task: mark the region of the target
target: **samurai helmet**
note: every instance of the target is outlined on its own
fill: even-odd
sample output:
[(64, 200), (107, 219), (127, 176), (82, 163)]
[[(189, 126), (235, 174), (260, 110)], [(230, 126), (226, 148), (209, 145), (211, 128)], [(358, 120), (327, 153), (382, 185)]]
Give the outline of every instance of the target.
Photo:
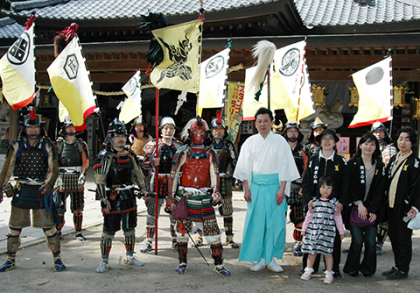
[(107, 133), (112, 137), (119, 135), (127, 135), (125, 124), (122, 122), (117, 118), (115, 118), (109, 125)]
[(163, 117), (160, 124), (160, 129), (161, 129), (167, 124), (173, 125), (176, 129), (176, 125), (174, 119), (172, 117), (166, 116), (167, 117)]
[(40, 126), (41, 130), (40, 135), (44, 137), (45, 133), (45, 129), (44, 129), (46, 122), (42, 120), (42, 119), (41, 115), (36, 114), (36, 111), (34, 107), (31, 106), (28, 108), (29, 112), (28, 114), (24, 116), (23, 122), (21, 122), (23, 125), (22, 130), (21, 128), (20, 136), (27, 136), (26, 129), (26, 127), (36, 126)]
[(216, 118), (212, 120), (210, 126), (211, 128), (218, 127), (222, 127), (224, 128), (225, 126), (222, 119), (218, 120), (220, 119)]
[(28, 126), (43, 126), (45, 125), (45, 121), (42, 121), (41, 115), (36, 114), (35, 108), (31, 106), (30, 108), (29, 106), (29, 114), (28, 114), (24, 116), (24, 121), (23, 123), (25, 127)]
[[(192, 142), (197, 145), (201, 145), (204, 144), (209, 135), (208, 134), (208, 127), (206, 122), (199, 116), (195, 117), (189, 127), (189, 138), (190, 136)], [(204, 134), (201, 132), (204, 131)]]
[(67, 133), (66, 128), (70, 126), (74, 126), (73, 122), (71, 120), (69, 114), (65, 119), (63, 123), (62, 128), (60, 131), (59, 135), (67, 136), (65, 135), (73, 136), (77, 135), (77, 131), (72, 132), (68, 132)]
[(387, 130), (385, 126), (385, 125), (378, 121), (376, 121), (372, 126), (371, 128), (371, 132), (378, 130), (384, 130), (382, 131), (387, 132)]
[(286, 131), (288, 128), (292, 128), (293, 127), (298, 129), (298, 130), (300, 129), (298, 123), (295, 121), (297, 120), (291, 119), (287, 121), (285, 129)]
[(323, 122), (320, 118), (317, 117), (314, 122), (312, 122), (310, 126), (312, 130), (314, 130), (320, 127), (325, 129), (323, 130), (327, 129), (328, 125), (324, 123)]
[[(284, 137), (285, 137), (287, 141), (294, 142), (296, 142), (296, 140), (299, 144), (303, 139), (304, 137), (300, 130), (299, 126), (296, 120), (292, 119), (291, 119), (287, 121), (286, 126), (284, 132)], [(298, 137), (293, 138), (289, 138), (287, 134), (287, 130), (290, 128), (296, 128), (298, 132)]]
[(377, 130), (381, 130), (384, 131), (385, 135), (385, 137), (379, 140), (379, 143), (382, 143), (382, 141), (389, 143), (392, 141), (389, 134), (387, 129), (384, 124), (383, 125), (380, 121), (376, 121), (372, 126), (371, 129), (371, 133), (372, 133)]
[(283, 128), (283, 124), (281, 120), (279, 120), (279, 124), (276, 125), (275, 122), (272, 127), (272, 128), (274, 132), (280, 134)]

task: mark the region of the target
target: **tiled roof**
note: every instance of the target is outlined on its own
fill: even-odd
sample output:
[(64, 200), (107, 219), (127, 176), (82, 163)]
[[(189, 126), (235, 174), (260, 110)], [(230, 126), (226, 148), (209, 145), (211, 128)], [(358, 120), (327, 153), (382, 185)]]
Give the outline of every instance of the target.
[[(142, 14), (148, 14), (149, 12), (161, 12), (166, 15), (197, 14), (200, 8), (200, 1), (196, 0), (139, 0), (135, 1), (131, 0), (32, 0), (34, 1), (13, 2), (11, 15), (16, 14), (30, 16), (32, 10), (36, 12), (37, 17), (59, 19), (70, 19), (74, 20), (131, 18), (138, 17)], [(280, 0), (204, 0), (204, 8), (206, 12), (232, 9), (247, 6), (257, 5), (265, 3), (276, 2)], [(54, 6), (53, 2), (58, 3)]]
[(17, 38), (22, 34), (25, 29), (25, 27), (21, 25), (20, 25), (14, 20), (8, 17), (3, 17), (5, 18), (0, 18), (0, 39), (12, 39)]
[[(297, 9), (300, 15), (304, 25), (313, 27), (320, 26), (358, 25), (387, 23), (409, 21), (420, 19), (420, 6), (413, 5), (420, 2), (420, 1), (388, 0), (360, 1), (348, 0), (294, 0)], [(361, 2), (369, 2), (368, 5), (362, 5)], [(405, 4), (407, 3), (415, 3), (413, 4)]]

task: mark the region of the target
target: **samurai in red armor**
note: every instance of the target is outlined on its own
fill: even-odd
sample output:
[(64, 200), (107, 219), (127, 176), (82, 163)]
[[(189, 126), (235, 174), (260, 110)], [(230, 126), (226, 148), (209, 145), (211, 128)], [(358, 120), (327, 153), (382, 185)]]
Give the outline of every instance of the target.
[[(0, 186), (4, 186), (14, 174), (16, 182), (14, 188), (9, 181), (10, 192), (6, 193), (8, 197), (12, 197), (11, 204), (11, 211), (9, 223), (9, 232), (7, 236), (7, 260), (0, 268), (0, 272), (5, 272), (16, 268), (15, 257), (21, 243), (21, 235), (22, 229), (31, 225), (35, 228), (42, 228), (46, 237), (46, 242), (54, 257), (53, 270), (58, 271), (63, 271), (67, 269), (60, 258), (60, 240), (56, 229), (57, 211), (52, 199), (52, 190), (56, 180), (58, 171), (57, 152), (53, 142), (47, 137), (41, 115), (37, 115), (34, 108), (30, 107), (29, 114), (25, 116), (21, 132), (18, 138), (11, 143), (8, 148), (5, 162), (0, 177)], [(3, 199), (3, 194), (0, 190), (0, 203)]]
[[(177, 209), (186, 209), (188, 214), (183, 216), (183, 218), (177, 218), (176, 231), (178, 245), (179, 261), (179, 265), (175, 271), (179, 274), (185, 274), (187, 266), (187, 248), (193, 221), (199, 229), (200, 229), (210, 246), (216, 272), (224, 276), (230, 276), (231, 272), (226, 269), (223, 264), (221, 237), (214, 210), (213, 205), (220, 201), (221, 196), (219, 192), (219, 172), (218, 168), (217, 155), (213, 149), (207, 145), (211, 144), (209, 129), (207, 123), (199, 117), (190, 120), (184, 128), (181, 137), (185, 139), (186, 144), (179, 149), (175, 155), (173, 162), (169, 183), (169, 192), (167, 202), (167, 206), (174, 210), (175, 216), (177, 215)], [(176, 209), (173, 202), (175, 197), (177, 204)], [(180, 184), (178, 184), (178, 178), (180, 178)]]
[(126, 250), (126, 256), (124, 263), (130, 265), (143, 266), (142, 262), (134, 258), (135, 230), (137, 223), (137, 210), (136, 195), (134, 191), (134, 184), (137, 185), (142, 193), (147, 194), (147, 191), (142, 191), (145, 185), (143, 173), (140, 169), (137, 157), (133, 152), (125, 147), (127, 133), (124, 124), (116, 118), (110, 124), (108, 130), (108, 136), (105, 141), (107, 147), (98, 154), (94, 167), (97, 198), (101, 200), (102, 211), (104, 220), (102, 237), (100, 245), (102, 256), (102, 260), (96, 270), (99, 273), (105, 273), (110, 267), (108, 261), (113, 239), (116, 232), (122, 228), (124, 235), (124, 243)]
[[(176, 127), (174, 120), (170, 117), (164, 117), (161, 121), (160, 128), (162, 138), (158, 139), (159, 150), (158, 152), (159, 158), (156, 158), (156, 139), (146, 144), (145, 149), (145, 157), (143, 167), (146, 170), (150, 170), (150, 174), (151, 178), (150, 182), (153, 189), (156, 193), (157, 188), (154, 186), (155, 180), (155, 176), (158, 176), (158, 204), (159, 206), (157, 218), (159, 216), (161, 207), (168, 194), (168, 182), (172, 165), (172, 161), (177, 150), (181, 147), (181, 143), (174, 138)], [(146, 239), (143, 246), (140, 250), (140, 252), (145, 253), (152, 250), (152, 244), (155, 232), (155, 221), (156, 215), (155, 197), (145, 197), (147, 209), (146, 232)], [(172, 249), (177, 251), (177, 244), (175, 232), (175, 225), (176, 221), (170, 213), (170, 228), (172, 239)], [(158, 175), (155, 171), (155, 166), (158, 166)]]
[(64, 136), (57, 139), (57, 144), (59, 168), (59, 176), (57, 182), (57, 190), (55, 193), (55, 199), (58, 210), (60, 222), (57, 226), (58, 233), (61, 235), (61, 230), (65, 223), (65, 217), (67, 197), (71, 198), (71, 210), (73, 214), (74, 227), (76, 232), (75, 237), (80, 241), (85, 241), (86, 239), (82, 234), (82, 227), (84, 203), (84, 184), (86, 180), (86, 172), (89, 165), (89, 158), (88, 149), (86, 143), (81, 139), (76, 138), (77, 133), (71, 120), (68, 116), (63, 123), (63, 127), (59, 134)]
[[(233, 241), (233, 219), (232, 190), (232, 184), (234, 180), (232, 175), (236, 166), (238, 156), (234, 145), (231, 141), (227, 139), (228, 136), (221, 117), (219, 117), (211, 121), (212, 141), (212, 146), (217, 154), (219, 170), (220, 184), (221, 202), (219, 202), (219, 211), (221, 216), (223, 216), (224, 227), (226, 236), (226, 246), (233, 248), (239, 248), (238, 244)], [(192, 245), (202, 245), (203, 240), (202, 237), (202, 231), (198, 230), (194, 239), (195, 243)], [(239, 185), (239, 182), (235, 183)]]

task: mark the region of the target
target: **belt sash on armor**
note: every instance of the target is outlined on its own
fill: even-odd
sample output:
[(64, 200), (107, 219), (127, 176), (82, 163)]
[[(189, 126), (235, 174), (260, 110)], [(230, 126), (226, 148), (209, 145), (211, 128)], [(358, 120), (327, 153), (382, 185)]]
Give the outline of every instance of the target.
[(203, 222), (206, 220), (215, 219), (215, 214), (214, 209), (212, 203), (212, 199), (211, 195), (212, 189), (210, 188), (203, 188), (199, 189), (179, 186), (178, 192), (176, 193), (175, 198), (177, 204), (181, 199), (183, 195), (183, 191), (188, 194), (187, 202), (188, 216), (187, 220), (195, 222)]

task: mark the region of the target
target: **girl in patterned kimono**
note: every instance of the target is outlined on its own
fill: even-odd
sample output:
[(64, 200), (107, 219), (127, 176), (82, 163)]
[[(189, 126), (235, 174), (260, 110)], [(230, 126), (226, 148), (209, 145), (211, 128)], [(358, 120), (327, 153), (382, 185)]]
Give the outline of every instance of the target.
[(344, 238), (344, 228), (341, 213), (335, 214), (335, 208), (337, 204), (337, 200), (334, 196), (333, 191), (333, 183), (332, 178), (327, 176), (328, 177), (321, 177), (318, 184), (318, 192), (317, 197), (313, 199), (314, 207), (313, 212), (308, 211), (302, 229), (302, 235), (306, 237), (303, 242), (303, 252), (308, 254), (308, 258), (307, 265), (301, 278), (303, 280), (310, 280), (313, 270), (313, 264), (318, 253), (324, 255), (327, 269), (325, 272), (326, 276), (323, 283), (331, 284), (333, 280), (333, 256), (334, 240), (336, 233), (336, 229), (338, 229), (341, 240)]

